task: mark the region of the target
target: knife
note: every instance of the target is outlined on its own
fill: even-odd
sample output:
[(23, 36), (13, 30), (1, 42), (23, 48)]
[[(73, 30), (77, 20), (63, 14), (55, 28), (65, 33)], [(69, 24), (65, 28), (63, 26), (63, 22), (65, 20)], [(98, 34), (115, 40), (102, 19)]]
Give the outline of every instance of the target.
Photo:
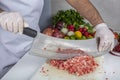
[(71, 49), (80, 50), (84, 51), (85, 55), (89, 55), (94, 57), (98, 57), (103, 55), (107, 53), (109, 51), (99, 52), (98, 53), (97, 44), (95, 38), (87, 40), (67, 40), (53, 37), (40, 33), (39, 33), (36, 31), (28, 27), (25, 27), (23, 31), (23, 35), (24, 34), (33, 38), (34, 38), (34, 40), (32, 46), (30, 50), (30, 54), (38, 56), (43, 57), (50, 59), (59, 59), (63, 60), (76, 56), (84, 55), (80, 53), (74, 53), (74, 52), (71, 54), (63, 53), (59, 53), (58, 55), (57, 50), (60, 49)]

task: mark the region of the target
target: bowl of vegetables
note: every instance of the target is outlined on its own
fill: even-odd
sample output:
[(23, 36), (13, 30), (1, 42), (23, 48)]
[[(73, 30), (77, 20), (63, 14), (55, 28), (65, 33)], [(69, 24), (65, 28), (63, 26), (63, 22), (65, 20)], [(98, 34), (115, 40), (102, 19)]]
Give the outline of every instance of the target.
[(63, 11), (65, 10), (59, 10), (56, 15), (55, 14), (52, 18), (52, 25), (48, 26), (43, 32), (44, 34), (58, 38), (70, 40), (85, 40), (94, 38), (95, 30), (94, 32), (93, 26), (82, 17), (77, 11), (71, 9), (67, 10)]

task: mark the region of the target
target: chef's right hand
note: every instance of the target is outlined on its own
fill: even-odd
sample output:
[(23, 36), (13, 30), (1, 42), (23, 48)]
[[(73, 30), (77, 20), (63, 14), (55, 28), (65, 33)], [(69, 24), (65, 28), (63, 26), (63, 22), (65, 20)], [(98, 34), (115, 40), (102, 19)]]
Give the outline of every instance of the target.
[(22, 34), (23, 33), (24, 21), (21, 15), (17, 12), (3, 12), (1, 13), (0, 14), (0, 25), (3, 29), (11, 32), (18, 33)]

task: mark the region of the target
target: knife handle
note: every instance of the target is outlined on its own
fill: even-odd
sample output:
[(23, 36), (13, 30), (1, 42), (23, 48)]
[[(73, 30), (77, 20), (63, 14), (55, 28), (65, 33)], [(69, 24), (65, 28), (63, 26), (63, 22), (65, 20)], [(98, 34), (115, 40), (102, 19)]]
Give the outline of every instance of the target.
[(33, 38), (35, 38), (37, 35), (37, 31), (32, 29), (28, 27), (24, 27), (23, 31), (23, 35), (24, 34)]

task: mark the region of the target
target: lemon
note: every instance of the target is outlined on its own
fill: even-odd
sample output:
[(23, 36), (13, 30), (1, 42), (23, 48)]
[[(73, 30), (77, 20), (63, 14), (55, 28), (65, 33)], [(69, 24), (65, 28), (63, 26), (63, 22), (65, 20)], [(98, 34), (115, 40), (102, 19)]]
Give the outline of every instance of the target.
[(82, 37), (82, 33), (79, 31), (75, 31), (74, 34), (76, 38), (80, 39)]

